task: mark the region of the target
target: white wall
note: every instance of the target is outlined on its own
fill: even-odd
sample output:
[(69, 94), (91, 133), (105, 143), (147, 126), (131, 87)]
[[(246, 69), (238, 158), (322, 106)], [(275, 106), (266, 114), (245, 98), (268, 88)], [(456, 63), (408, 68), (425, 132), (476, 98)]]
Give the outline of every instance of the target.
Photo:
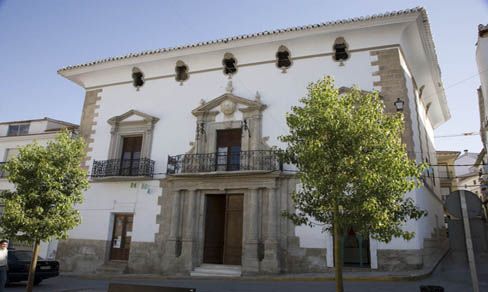
[[(485, 113), (488, 114), (488, 36), (483, 37), (479, 37), (476, 50), (476, 60), (480, 77), (481, 87), (484, 98)], [(488, 117), (483, 117), (483, 121), (484, 123)]]
[(85, 192), (84, 203), (76, 207), (80, 210), (82, 218), (82, 224), (78, 226), (70, 232), (70, 238), (90, 239), (101, 240), (111, 240), (113, 225), (113, 213), (134, 213), (132, 241), (145, 242), (154, 242), (154, 236), (158, 231), (158, 224), (156, 224), (156, 217), (160, 211), (160, 207), (157, 202), (157, 198), (161, 195), (161, 190), (158, 181), (140, 181), (136, 182), (134, 187), (131, 182), (120, 182), (92, 183), (89, 190)]
[(47, 120), (42, 120), (38, 121), (34, 121), (30, 122), (29, 133), (30, 134), (37, 134), (42, 133), (46, 130), (48, 122)]

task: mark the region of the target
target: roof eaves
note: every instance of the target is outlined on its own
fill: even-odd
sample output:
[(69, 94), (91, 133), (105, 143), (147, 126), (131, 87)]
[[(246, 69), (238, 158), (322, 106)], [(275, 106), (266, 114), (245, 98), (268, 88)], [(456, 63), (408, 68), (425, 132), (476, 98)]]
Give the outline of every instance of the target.
[(79, 127), (79, 125), (70, 123), (65, 121), (58, 120), (47, 117), (43, 117), (45, 118), (32, 119), (24, 120), (20, 120), (10, 121), (0, 122), (0, 125), (11, 124), (15, 124), (26, 123), (42, 121), (49, 121), (62, 124), (71, 127)]
[[(406, 15), (421, 12), (425, 20), (427, 16), (424, 7), (416, 7), (414, 8), (377, 14), (361, 17), (357, 17), (309, 25), (300, 26), (283, 29), (278, 29), (274, 30), (223, 38), (214, 40), (201, 42), (180, 46), (143, 51), (138, 53), (130, 53), (126, 55), (106, 58), (76, 65), (67, 66), (58, 70), (58, 74), (71, 70), (116, 61), (138, 57), (142, 56), (166, 53), (174, 51), (200, 47), (215, 44), (226, 43), (240, 40), (260, 37), (269, 35), (273, 35), (297, 31), (305, 31), (330, 26), (359, 22), (364, 22), (401, 15)], [(426, 29), (431, 38), (430, 28), (427, 20)], [(434, 51), (434, 60), (437, 64), (437, 58)], [(433, 41), (431, 46), (433, 47)]]
[(439, 62), (435, 46), (433, 39), (432, 31), (430, 25), (427, 12), (423, 7), (420, 7), (419, 10), (422, 16), (423, 26), (427, 37), (426, 41), (427, 49), (426, 53), (430, 55), (435, 73), (440, 83), (435, 85), (439, 85), (439, 90), (435, 90), (439, 93), (439, 101), (445, 121), (449, 120), (451, 118), (451, 114), (447, 103), (447, 99), (445, 95), (445, 91), (442, 82), (442, 73), (439, 64)]

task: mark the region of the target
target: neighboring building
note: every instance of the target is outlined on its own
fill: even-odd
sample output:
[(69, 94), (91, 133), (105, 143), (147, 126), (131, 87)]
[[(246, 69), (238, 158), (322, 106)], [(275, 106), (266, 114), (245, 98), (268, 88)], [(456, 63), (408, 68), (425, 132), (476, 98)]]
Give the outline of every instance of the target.
[(467, 151), (469, 150), (464, 150), (462, 154), (458, 156), (458, 157), (455, 161), (455, 168), (456, 176), (461, 176), (468, 175), (476, 171), (477, 175), (478, 174), (478, 170), (474, 170), (473, 167), (474, 166), (479, 154), (477, 153)]
[[(380, 90), (387, 112), (396, 112), (394, 101), (403, 100), (406, 128), (403, 138), (410, 157), (418, 162), (437, 163), (432, 131), (450, 118), (426, 11), (422, 7), (409, 10), (229, 38), (191, 45), (132, 54), (63, 68), (58, 73), (81, 86), (86, 92), (80, 129), (82, 135), (88, 142), (86, 166), (91, 174), (91, 186), (85, 194), (85, 202), (79, 207), (84, 221), (71, 232), (68, 240), (60, 242), (58, 252), (61, 267), (68, 271), (94, 272), (117, 260), (129, 273), (200, 274), (207, 263), (237, 265), (237, 269), (222, 267), (238, 274), (318, 272), (333, 266), (332, 234), (322, 233), (321, 227), (297, 227), (280, 215), (282, 210), (292, 211), (291, 195), (299, 183), (292, 167), (280, 164), (270, 147), (285, 147), (277, 138), (287, 132), (285, 115), (306, 93), (308, 84), (327, 75), (334, 76), (337, 87), (357, 85), (364, 90)], [(395, 239), (387, 244), (359, 237), (351, 227), (344, 236), (345, 264), (383, 270), (414, 269), (427, 265), (443, 247), (443, 212), (437, 168), (426, 173), (424, 186), (407, 194), (419, 207), (428, 210), (428, 217), (406, 223), (405, 229), (417, 233), (413, 240)]]
[(447, 195), (456, 190), (457, 190), (457, 183), (455, 167), (456, 160), (461, 153), (458, 151), (436, 151), (437, 163), (438, 174), (440, 181), (440, 189), (443, 202), (445, 202)]
[(474, 193), (481, 198), (480, 168), (477, 165), (477, 161), (480, 154), (476, 153), (468, 152), (468, 150), (464, 150), (464, 153), (457, 158), (455, 162), (455, 171), (457, 180), (456, 184), (456, 188), (460, 190), (468, 190)]
[[(487, 149), (488, 142), (487, 138), (488, 122), (488, 25), (481, 25), (481, 23), (478, 27), (478, 40), (476, 46), (476, 60), (479, 73), (480, 79), (481, 84), (477, 91), (478, 93), (478, 97), (480, 113), (480, 132), (483, 145), (484, 149)], [(484, 161), (486, 162), (486, 158)]]
[(480, 134), (483, 146), (483, 149), (478, 160), (478, 165), (480, 165), (482, 170), (481, 184), (482, 200), (485, 207), (485, 211), (488, 211), (488, 187), (485, 185), (488, 185), (488, 159), (487, 155), (488, 145), (488, 137), (487, 133), (488, 129), (488, 25), (480, 25), (478, 27), (478, 40), (476, 46), (476, 59), (480, 77), (480, 82), (481, 84), (477, 91), (478, 93), (478, 97), (480, 113)]
[[(41, 145), (46, 145), (50, 141), (54, 140), (57, 135), (63, 130), (67, 129), (73, 131), (78, 130), (78, 125), (45, 117), (42, 119), (4, 122), (0, 122), (0, 190), (11, 190), (15, 187), (7, 181), (6, 174), (2, 171), (1, 166), (11, 158), (17, 156), (19, 148), (35, 142)], [(41, 245), (40, 256), (46, 258), (53, 258), (56, 250), (57, 241), (53, 241), (48, 243), (42, 242)], [(16, 244), (16, 248), (25, 248), (26, 246)], [(3, 206), (0, 206), (0, 210), (3, 211)]]

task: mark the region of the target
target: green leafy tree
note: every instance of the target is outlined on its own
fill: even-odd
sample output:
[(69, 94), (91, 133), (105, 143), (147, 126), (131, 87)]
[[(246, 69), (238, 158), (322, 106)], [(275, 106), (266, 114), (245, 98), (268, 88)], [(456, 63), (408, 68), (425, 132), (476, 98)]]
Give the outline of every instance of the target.
[(15, 187), (15, 191), (3, 191), (0, 196), (4, 202), (4, 213), (0, 220), (2, 231), (8, 238), (18, 241), (34, 243), (33, 254), (30, 267), (27, 291), (31, 291), (34, 281), (40, 242), (54, 239), (65, 239), (69, 230), (78, 225), (81, 221), (79, 213), (73, 206), (82, 202), (82, 192), (87, 188), (88, 184), (86, 171), (80, 167), (82, 160), (85, 155), (85, 144), (81, 138), (72, 138), (67, 131), (60, 134), (55, 140), (48, 143), (45, 147), (35, 143), (26, 146), (19, 149), (19, 155), (6, 163), (2, 169), (7, 173), (7, 178)]
[(303, 187), (292, 195), (295, 209), (294, 213), (284, 212), (296, 225), (307, 224), (311, 226), (318, 223), (324, 226), (324, 231), (333, 232), (336, 282), (336, 291), (343, 292), (341, 242), (345, 229), (353, 226), (357, 233), (388, 243), (394, 236), (410, 240), (415, 233), (403, 230), (402, 225), (410, 219), (419, 219), (427, 213), (417, 208), (412, 199), (406, 199), (404, 195), (420, 184), (419, 179), (424, 166), (417, 166), (415, 162), (408, 159), (405, 145), (402, 143), (403, 119), (401, 114), (389, 114), (384, 112), (384, 105), (378, 93), (366, 93), (356, 88), (349, 90), (342, 94), (334, 86), (332, 78), (328, 77), (308, 86), (308, 95), (300, 100), (301, 106), (292, 107), (286, 118), (289, 134), (279, 138), (288, 145), (283, 155), (285, 161), (296, 165), (299, 170), (298, 176)]

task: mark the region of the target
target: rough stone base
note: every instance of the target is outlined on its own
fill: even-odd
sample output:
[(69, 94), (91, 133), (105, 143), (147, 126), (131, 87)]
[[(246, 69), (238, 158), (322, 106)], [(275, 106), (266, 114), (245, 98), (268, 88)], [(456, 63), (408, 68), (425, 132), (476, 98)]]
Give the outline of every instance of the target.
[(160, 262), (162, 258), (161, 259), (160, 249), (155, 243), (143, 242), (131, 242), (131, 246), (128, 265), (128, 273), (148, 273), (157, 274), (161, 272)]
[(104, 264), (107, 253), (108, 242), (103, 240), (73, 239), (69, 239), (60, 241), (59, 242), (56, 257), (60, 264), (60, 271), (65, 272), (94, 273), (97, 268)]
[(377, 250), (378, 266), (378, 270), (391, 271), (401, 271), (419, 269), (423, 267), (423, 249), (418, 249), (416, 250)]
[(299, 247), (299, 238), (294, 236), (288, 238), (288, 251), (282, 251), (282, 254), (286, 255), (286, 269), (285, 273), (310, 273), (323, 272), (327, 271), (326, 258), (326, 249), (316, 248), (303, 248)]

